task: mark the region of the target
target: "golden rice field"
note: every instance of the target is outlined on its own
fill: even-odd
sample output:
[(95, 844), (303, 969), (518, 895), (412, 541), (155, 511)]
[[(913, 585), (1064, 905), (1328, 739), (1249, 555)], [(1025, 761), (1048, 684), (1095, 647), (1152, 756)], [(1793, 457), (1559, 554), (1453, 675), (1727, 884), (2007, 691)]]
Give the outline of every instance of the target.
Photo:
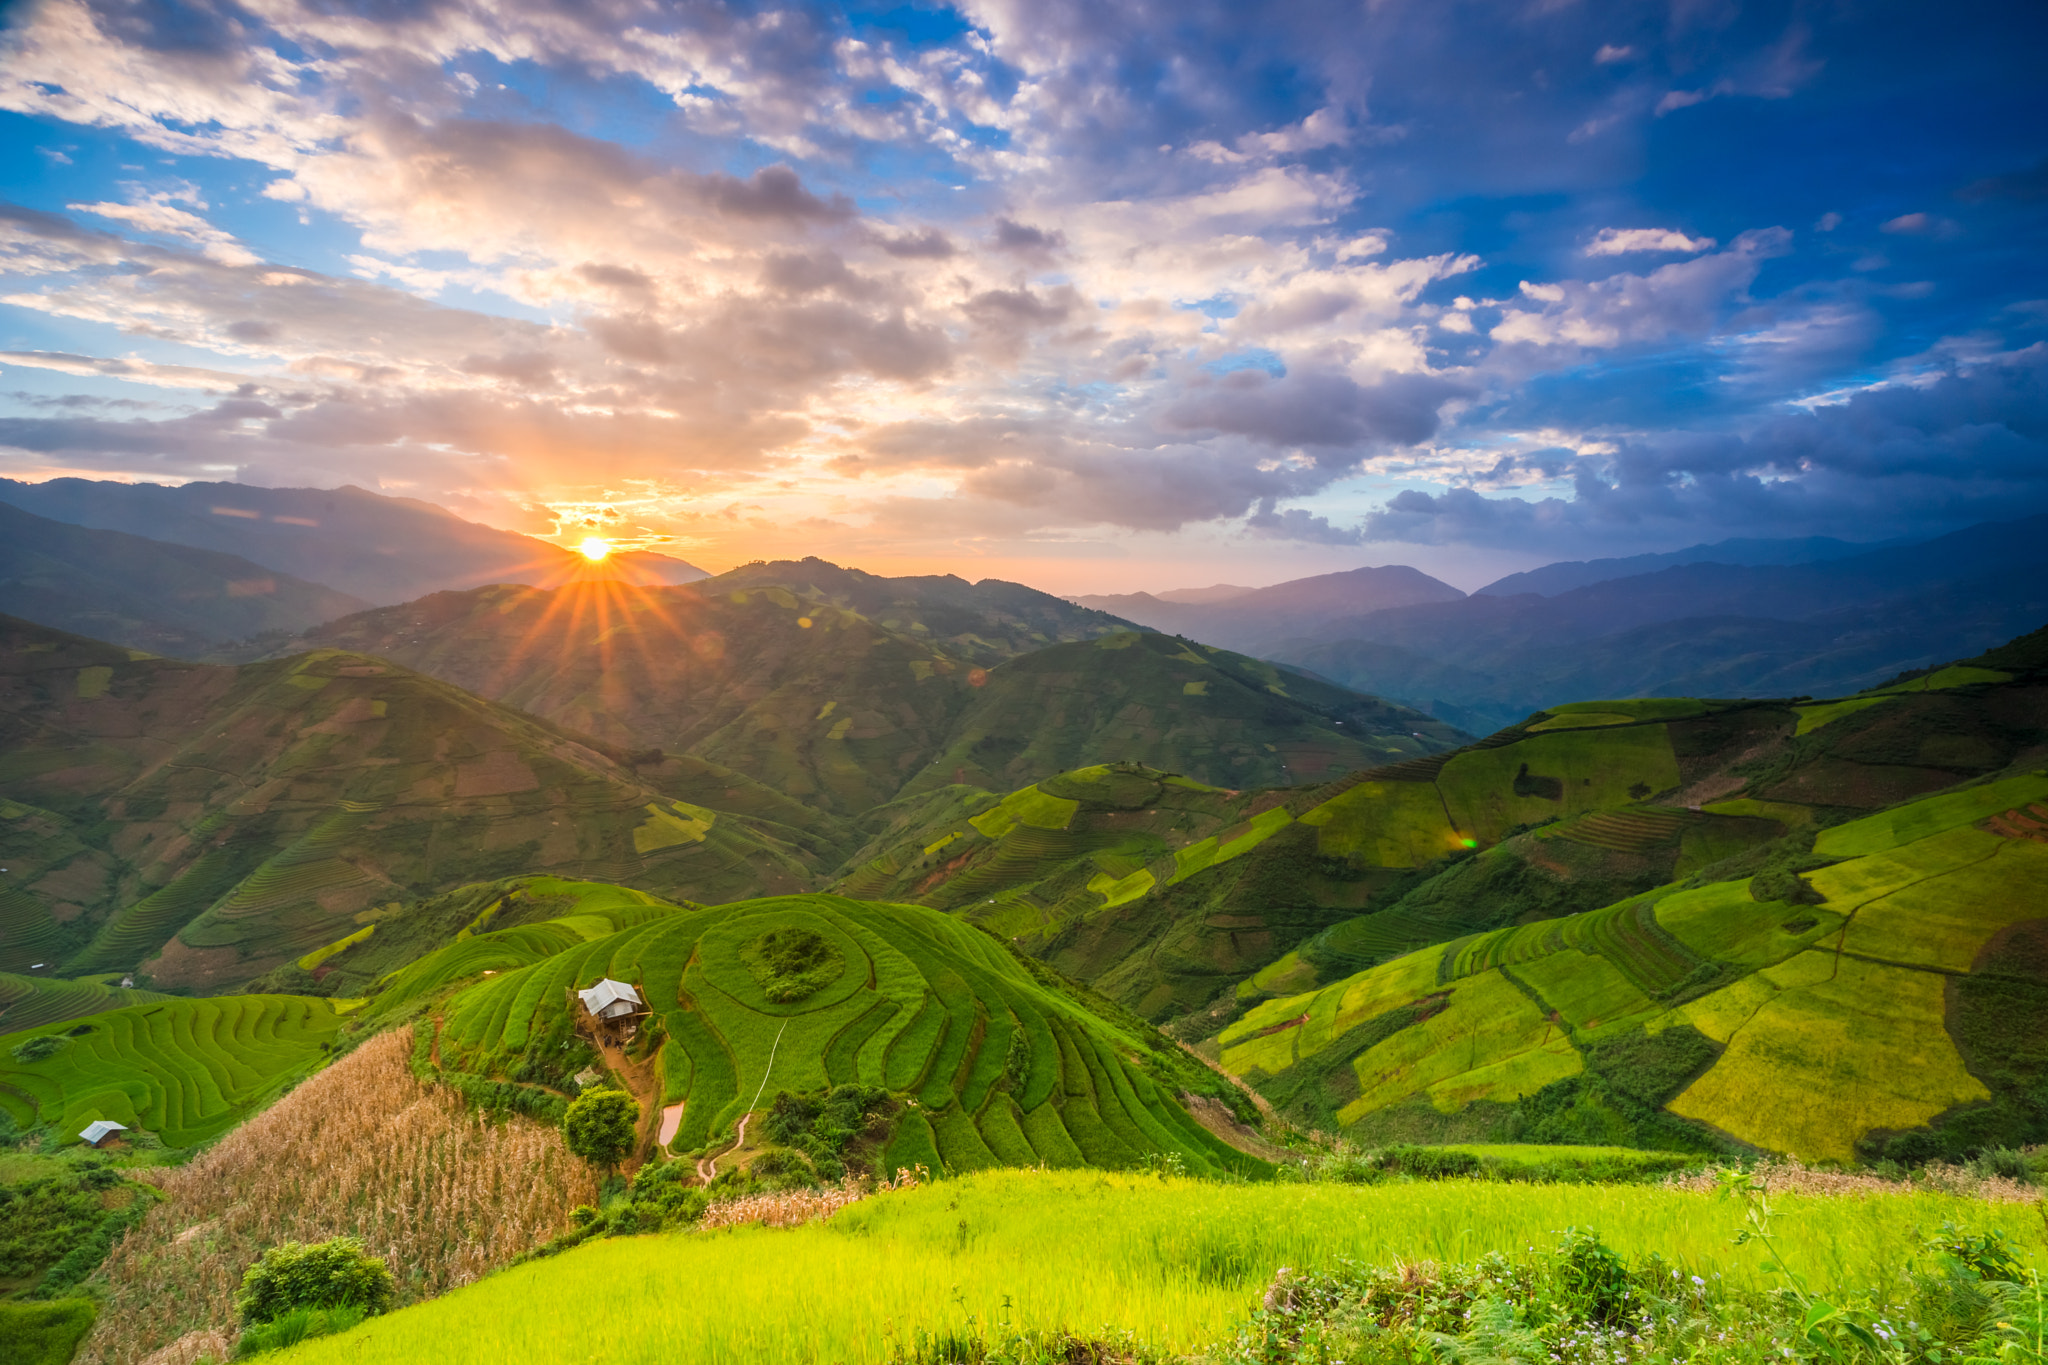
[[(1275, 1270), (1351, 1259), (1469, 1261), (1489, 1250), (1547, 1249), (1566, 1226), (1590, 1226), (1629, 1259), (1655, 1251), (1683, 1269), (1742, 1288), (1763, 1286), (1759, 1248), (1731, 1246), (1739, 1209), (1713, 1195), (1653, 1187), (1528, 1186), (1464, 1182), (1370, 1186), (1231, 1186), (1125, 1174), (999, 1170), (874, 1198), (841, 1211), (828, 1222), (783, 1230), (757, 1228), (612, 1239), (528, 1265), (279, 1356), (280, 1365), (500, 1362), (508, 1360), (604, 1361), (607, 1365), (748, 1365), (884, 1361), (919, 1330), (960, 1329), (968, 1318), (1090, 1334), (1126, 1329), (1152, 1345), (1186, 1352), (1222, 1338), (1251, 1311)], [(2005, 1230), (2037, 1267), (2048, 1266), (2048, 1245), (2036, 1208), (1932, 1194), (1779, 1198), (1780, 1250), (1820, 1293), (1838, 1285), (1897, 1287), (1922, 1234), (1948, 1220)]]

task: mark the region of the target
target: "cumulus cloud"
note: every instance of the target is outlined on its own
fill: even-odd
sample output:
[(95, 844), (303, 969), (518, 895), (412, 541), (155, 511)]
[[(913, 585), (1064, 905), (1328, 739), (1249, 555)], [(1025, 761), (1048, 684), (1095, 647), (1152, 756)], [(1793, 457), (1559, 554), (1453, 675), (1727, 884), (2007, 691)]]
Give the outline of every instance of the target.
[(1632, 229), (1602, 228), (1583, 250), (1586, 256), (1607, 256), (1637, 253), (1681, 253), (1690, 255), (1713, 249), (1716, 240), (1709, 237), (1693, 237), (1677, 230), (1641, 228)]

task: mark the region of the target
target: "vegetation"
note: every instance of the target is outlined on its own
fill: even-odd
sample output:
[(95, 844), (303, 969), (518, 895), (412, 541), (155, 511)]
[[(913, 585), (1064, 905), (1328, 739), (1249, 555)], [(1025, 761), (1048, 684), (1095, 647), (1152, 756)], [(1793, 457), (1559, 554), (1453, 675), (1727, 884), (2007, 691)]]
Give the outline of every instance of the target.
[[(747, 902), (711, 910), (676, 909), (615, 933), (580, 942), (456, 991), (439, 1014), (439, 1074), (530, 1094), (536, 1107), (559, 1103), (548, 1086), (518, 1079), (550, 1073), (546, 1058), (566, 1048), (569, 992), (607, 976), (636, 983), (656, 1012), (635, 1046), (644, 1107), (685, 1106), (668, 1150), (702, 1154), (728, 1145), (740, 1119), (760, 1105), (844, 1085), (880, 1088), (905, 1099), (892, 1136), (873, 1160), (884, 1173), (900, 1167), (962, 1172), (993, 1165), (1127, 1166), (1155, 1153), (1175, 1153), (1196, 1173), (1258, 1172), (1262, 1165), (1211, 1135), (1182, 1106), (1182, 1092), (1213, 1096), (1252, 1112), (1243, 1093), (1110, 1005), (1065, 989), (985, 934), (933, 910), (811, 896)], [(802, 961), (830, 960), (810, 939), (827, 944), (843, 967), (796, 1000), (777, 1000), (747, 960), (761, 944), (802, 945)], [(518, 1095), (501, 1092), (491, 1102), (519, 1107)]]
[(451, 1090), (422, 1084), (410, 1071), (411, 1031), (399, 1029), (370, 1039), (186, 1164), (156, 1174), (166, 1196), (112, 1252), (98, 1280), (106, 1301), (97, 1329), (78, 1355), (81, 1365), (125, 1365), (183, 1340), (183, 1359), (205, 1352), (223, 1360), (236, 1347), (242, 1274), (264, 1251), (282, 1244), (352, 1236), (392, 1268), (395, 1304), (415, 1303), (476, 1280), (569, 1228), (571, 1209), (598, 1199), (597, 1174), (567, 1152), (558, 1130), (515, 1116), (486, 1121)]
[(62, 1142), (76, 1142), (78, 1131), (97, 1118), (117, 1121), (131, 1130), (152, 1132), (170, 1147), (186, 1147), (219, 1135), (326, 1058), (343, 1018), (333, 1002), (301, 997), (243, 996), (212, 1000), (163, 1000), (0, 1038), (0, 1110), (21, 1127), (47, 1125)]
[(22, 1303), (0, 1302), (0, 1365), (66, 1365), (95, 1322), (96, 1306), (91, 1300), (72, 1299), (46, 1303)]
[[(1824, 1300), (1860, 1325), (1920, 1321), (1920, 1276), (1946, 1274), (1925, 1239), (1950, 1222), (1949, 1246), (1998, 1233), (2024, 1278), (2048, 1253), (2032, 1210), (1991, 1214), (1983, 1204), (1933, 1193), (1852, 1200), (1772, 1195), (1769, 1246), (1730, 1244), (1744, 1225), (1744, 1204), (1698, 1193), (1638, 1186), (1549, 1186), (1467, 1182), (1230, 1186), (1129, 1174), (989, 1172), (859, 1202), (811, 1226), (599, 1241), (302, 1349), (293, 1361), (491, 1360), (513, 1354), (752, 1362), (1012, 1359), (1014, 1341), (1092, 1340), (1125, 1351), (1267, 1361), (1340, 1359), (1281, 1348), (1293, 1327), (1359, 1330), (1368, 1318), (1348, 1308), (1404, 1279), (1421, 1299), (1440, 1285), (1466, 1307), (1485, 1281), (1509, 1288), (1536, 1331), (1603, 1324), (1599, 1344), (1581, 1337), (1568, 1358), (1588, 1365), (1626, 1353), (1613, 1329), (1642, 1333), (1641, 1313), (1653, 1312), (1653, 1340), (1664, 1353), (1739, 1360), (1779, 1359), (1775, 1333), (1800, 1330), (1809, 1310), (1786, 1300), (1771, 1261), (1801, 1275), (1808, 1301)], [(1418, 1325), (1483, 1347), (1468, 1321), (1425, 1315)], [(1415, 1335), (1369, 1342), (1365, 1359), (1442, 1359), (1395, 1349)], [(1670, 1318), (1649, 1297), (1694, 1310)], [(567, 1300), (582, 1307), (571, 1316), (550, 1307)]]
[(591, 1164), (608, 1170), (617, 1166), (634, 1148), (639, 1109), (631, 1096), (622, 1091), (596, 1087), (585, 1092), (568, 1105), (563, 1122), (564, 1137), (570, 1151)]
[(311, 1244), (288, 1242), (267, 1250), (244, 1274), (235, 1308), (246, 1326), (266, 1325), (289, 1313), (311, 1310), (353, 1309), (365, 1314), (379, 1313), (390, 1307), (394, 1294), (392, 1275), (383, 1259), (370, 1255), (354, 1237), (342, 1237)]

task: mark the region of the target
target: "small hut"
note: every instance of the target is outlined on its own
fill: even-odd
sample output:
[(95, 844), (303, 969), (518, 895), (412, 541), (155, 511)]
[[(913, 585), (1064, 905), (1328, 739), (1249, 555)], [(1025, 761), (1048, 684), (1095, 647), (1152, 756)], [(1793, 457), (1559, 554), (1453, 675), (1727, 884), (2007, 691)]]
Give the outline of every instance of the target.
[(80, 1137), (88, 1146), (99, 1148), (115, 1134), (127, 1131), (126, 1126), (109, 1120), (99, 1120), (93, 1122), (80, 1132)]
[(577, 992), (583, 1008), (600, 1034), (622, 1039), (630, 1038), (636, 1030), (638, 1021), (649, 1012), (640, 993), (634, 986), (605, 977), (591, 987)]

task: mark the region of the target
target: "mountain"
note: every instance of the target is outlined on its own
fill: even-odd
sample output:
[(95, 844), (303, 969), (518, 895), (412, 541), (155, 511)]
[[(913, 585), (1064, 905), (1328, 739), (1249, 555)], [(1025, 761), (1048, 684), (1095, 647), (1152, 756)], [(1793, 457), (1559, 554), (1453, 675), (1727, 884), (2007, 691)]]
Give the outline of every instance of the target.
[(881, 577), (811, 557), (803, 560), (752, 563), (703, 583), (698, 591), (705, 596), (770, 587), (785, 589), (810, 603), (824, 603), (865, 616), (883, 629), (934, 645), (951, 657), (972, 664), (992, 664), (1051, 644), (1090, 639), (1127, 630), (1130, 622), (1022, 585), (991, 578), (972, 583), (952, 575)]
[(1461, 601), (1464, 593), (1409, 566), (1392, 565), (1315, 576), (1216, 598), (1217, 589), (1197, 590), (1209, 600), (1193, 600), (1185, 593), (1165, 598), (1144, 594), (1075, 597), (1072, 601), (1166, 633), (1181, 634), (1226, 648), (1257, 654), (1287, 637), (1311, 633), (1326, 622), (1395, 608)]
[(1352, 687), (1405, 701), (1476, 729), (1504, 722), (1539, 707), (1586, 696), (1705, 695), (1712, 696), (1843, 695), (1907, 670), (1970, 654), (2048, 618), (2048, 517), (1981, 526), (1918, 544), (1890, 547), (1827, 562), (1781, 566), (1685, 565), (1574, 589), (1553, 597), (1480, 595), (1426, 608), (1399, 608), (1326, 623), (1312, 636), (1284, 642), (1268, 655)]
[[(441, 590), (501, 582), (553, 584), (591, 573), (581, 556), (531, 537), (467, 521), (431, 503), (382, 495), (349, 485), (335, 489), (278, 489), (228, 483), (190, 483), (174, 487), (62, 478), (34, 484), (0, 479), (0, 501), (45, 518), (95, 529), (120, 531), (180, 545), (246, 557), (272, 571), (327, 586), (370, 603), (396, 603)], [(642, 552), (610, 556), (603, 570), (609, 577), (649, 584), (683, 583), (707, 576), (682, 560)]]
[(1231, 785), (1291, 782), (1455, 742), (1456, 733), (1438, 721), (1241, 657), (1130, 631), (1123, 623), (1013, 584), (943, 578), (888, 580), (810, 561), (750, 567), (682, 589), (632, 589), (599, 583), (548, 591), (504, 586), (440, 595), (343, 619), (306, 634), (297, 645), (374, 654), (630, 749), (689, 754), (745, 774), (796, 800), (850, 818), (906, 793), (963, 780), (1005, 788), (1095, 760), (1105, 750)]
[(635, 767), (589, 740), (384, 661), (330, 649), (242, 667), (174, 663), (0, 616), (0, 773), (8, 870), (0, 894), (0, 971), (62, 964), (69, 974), (142, 968), (148, 983), (189, 988), (237, 986), (345, 937), (373, 931), (380, 915), (421, 894), (514, 872), (632, 881), (660, 894), (715, 900), (804, 887), (837, 858), (835, 823), (715, 766), (681, 758)]
[(368, 606), (361, 599), (272, 570), (235, 555), (177, 545), (116, 531), (92, 530), (37, 516), (0, 502), (0, 593), (11, 611), (43, 624), (148, 652), (199, 657), (228, 642), (269, 633), (288, 634)]
[(1007, 793), (960, 785), (900, 801), (867, 817), (875, 838), (848, 861), (836, 886), (850, 896), (918, 902), (966, 916), (1174, 1032), (1196, 1036), (1271, 994), (1295, 994), (1433, 942), (1607, 905), (1826, 824), (2048, 756), (2048, 689), (2024, 674), (2048, 662), (2047, 629), (1979, 662), (1902, 682), (1892, 689), (1836, 702), (1663, 699), (1565, 704), (1464, 748), (1290, 789), (1227, 791), (1136, 764), (1113, 762), (1065, 773)]
[(1862, 554), (1878, 547), (1823, 537), (1791, 539), (1733, 539), (1693, 546), (1679, 551), (1586, 561), (1561, 562), (1506, 576), (1474, 591), (1474, 595), (1513, 596), (1528, 593), (1551, 596), (1590, 584), (1654, 572), (1664, 568), (1695, 563), (1716, 563), (1734, 565), (1785, 565), (1824, 561)]
[(1226, 584), (1216, 584), (1207, 588), (1171, 590), (1151, 595), (1158, 600), (1173, 603), (1200, 605), (1208, 605), (1243, 596), (1257, 590), (1253, 588)]

